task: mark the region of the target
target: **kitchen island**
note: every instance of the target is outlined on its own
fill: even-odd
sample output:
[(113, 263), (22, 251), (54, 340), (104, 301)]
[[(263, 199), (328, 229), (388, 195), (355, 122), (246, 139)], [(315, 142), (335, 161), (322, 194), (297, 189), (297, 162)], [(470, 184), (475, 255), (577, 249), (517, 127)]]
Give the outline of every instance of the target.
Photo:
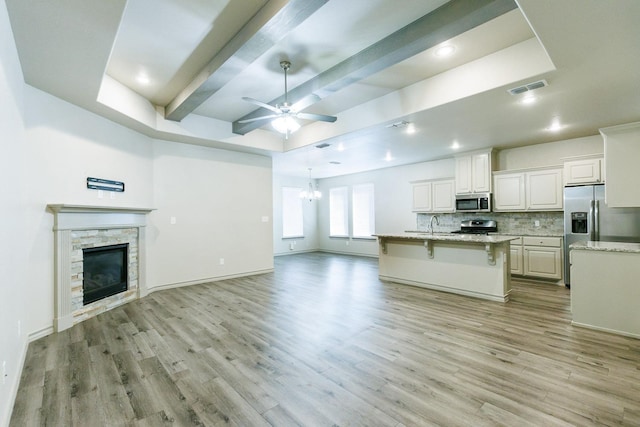
[(611, 242), (601, 241), (585, 241), (570, 245), (571, 281), (571, 298), (572, 324), (593, 329), (606, 331), (622, 335), (640, 338), (640, 284), (638, 280), (640, 276), (640, 243)]
[(510, 279), (510, 241), (518, 238), (513, 236), (456, 234), (446, 233), (397, 233), (393, 234), (377, 234), (379, 245), (379, 276), (381, 280), (412, 285), (491, 300), (504, 302), (508, 301), (511, 288)]

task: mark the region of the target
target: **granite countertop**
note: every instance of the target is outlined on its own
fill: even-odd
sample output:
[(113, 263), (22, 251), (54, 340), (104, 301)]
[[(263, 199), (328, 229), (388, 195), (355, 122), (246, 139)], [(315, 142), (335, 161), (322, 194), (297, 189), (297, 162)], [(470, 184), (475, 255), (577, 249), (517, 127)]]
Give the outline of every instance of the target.
[(477, 243), (493, 243), (495, 244), (502, 243), (516, 239), (518, 236), (494, 235), (459, 234), (443, 233), (413, 232), (400, 232), (402, 233), (386, 234), (375, 234), (374, 236), (381, 238), (391, 238), (411, 240), (419, 240), (424, 241), (428, 240), (439, 241), (462, 242)]
[[(543, 233), (545, 232), (539, 233), (513, 233), (493, 232), (488, 235), (497, 236), (532, 237), (555, 237), (564, 238), (564, 234), (550, 233)], [(411, 230), (405, 230), (405, 233), (412, 233), (429, 234), (429, 231)], [(448, 233), (455, 230), (444, 230), (435, 233)]]
[(563, 234), (545, 233), (538, 233), (534, 234), (530, 233), (495, 233), (497, 234), (505, 236), (528, 237), (559, 237), (563, 238), (564, 236)]
[(640, 253), (640, 243), (619, 242), (597, 241), (584, 241), (569, 245), (571, 250), (585, 250), (598, 251), (615, 252), (636, 253)]

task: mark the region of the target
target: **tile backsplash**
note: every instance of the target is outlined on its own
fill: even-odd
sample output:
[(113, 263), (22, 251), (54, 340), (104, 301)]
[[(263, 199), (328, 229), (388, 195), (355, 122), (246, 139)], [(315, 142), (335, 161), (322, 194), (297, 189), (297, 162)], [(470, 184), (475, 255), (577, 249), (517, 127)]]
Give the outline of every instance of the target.
[[(469, 213), (444, 213), (434, 214), (438, 217), (439, 225), (435, 225), (434, 231), (439, 232), (449, 232), (460, 228), (460, 222), (464, 220), (475, 219), (495, 220), (497, 222), (498, 232), (502, 234), (527, 235), (553, 235), (562, 236), (564, 233), (564, 216), (562, 211), (558, 212), (500, 212), (471, 214)], [(424, 231), (428, 230), (430, 220), (433, 214), (425, 213), (417, 213), (417, 231)], [(540, 226), (535, 226), (537, 220)]]

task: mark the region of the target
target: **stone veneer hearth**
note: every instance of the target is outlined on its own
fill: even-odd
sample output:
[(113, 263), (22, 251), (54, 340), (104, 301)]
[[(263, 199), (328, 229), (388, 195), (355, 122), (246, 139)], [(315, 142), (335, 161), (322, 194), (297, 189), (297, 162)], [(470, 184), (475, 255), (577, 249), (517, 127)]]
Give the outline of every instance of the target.
[[(55, 254), (55, 298), (54, 329), (59, 332), (84, 320), (146, 295), (145, 274), (145, 245), (144, 232), (146, 224), (146, 216), (152, 209), (136, 208), (83, 206), (58, 204), (48, 206), (49, 210), (54, 213)], [(83, 306), (83, 254), (82, 249), (120, 244), (129, 243), (128, 258), (128, 290)]]

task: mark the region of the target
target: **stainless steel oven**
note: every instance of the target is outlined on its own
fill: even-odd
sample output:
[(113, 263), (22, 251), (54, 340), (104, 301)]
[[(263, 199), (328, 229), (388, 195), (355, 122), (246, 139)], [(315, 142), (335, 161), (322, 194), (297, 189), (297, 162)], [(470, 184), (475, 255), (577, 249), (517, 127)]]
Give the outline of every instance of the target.
[(491, 212), (492, 208), (491, 195), (490, 193), (474, 193), (470, 194), (460, 194), (456, 195), (456, 212)]

